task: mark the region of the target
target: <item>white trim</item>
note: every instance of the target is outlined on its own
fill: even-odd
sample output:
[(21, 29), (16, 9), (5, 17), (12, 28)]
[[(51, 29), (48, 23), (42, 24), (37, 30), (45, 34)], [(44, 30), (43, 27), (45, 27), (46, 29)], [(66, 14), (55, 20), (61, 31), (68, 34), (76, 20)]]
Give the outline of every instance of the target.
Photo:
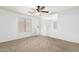
[(0, 43), (10, 41), (19, 39), (27, 37), (35, 36), (37, 35), (29, 35), (23, 34), (25, 35), (19, 35), (13, 36), (9, 38), (3, 39), (0, 40)]

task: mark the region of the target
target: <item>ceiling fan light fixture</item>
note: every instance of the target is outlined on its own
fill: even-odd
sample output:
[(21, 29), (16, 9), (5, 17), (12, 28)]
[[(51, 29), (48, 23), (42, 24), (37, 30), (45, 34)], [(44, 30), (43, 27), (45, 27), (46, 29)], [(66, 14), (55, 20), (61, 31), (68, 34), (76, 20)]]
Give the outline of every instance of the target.
[(40, 15), (42, 13), (38, 12), (37, 11), (36, 15)]

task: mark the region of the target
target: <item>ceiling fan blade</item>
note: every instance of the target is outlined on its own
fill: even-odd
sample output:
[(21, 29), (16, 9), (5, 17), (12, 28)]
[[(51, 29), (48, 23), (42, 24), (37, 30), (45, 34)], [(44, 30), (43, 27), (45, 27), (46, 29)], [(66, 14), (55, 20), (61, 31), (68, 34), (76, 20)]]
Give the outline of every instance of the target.
[(42, 10), (46, 7), (42, 6), (41, 9)]
[(36, 10), (39, 12), (40, 10), (40, 5), (39, 7), (38, 5)]
[(39, 7), (41, 6), (37, 6), (37, 9), (41, 8)]
[(40, 12), (49, 13), (48, 11), (47, 11), (42, 11)]

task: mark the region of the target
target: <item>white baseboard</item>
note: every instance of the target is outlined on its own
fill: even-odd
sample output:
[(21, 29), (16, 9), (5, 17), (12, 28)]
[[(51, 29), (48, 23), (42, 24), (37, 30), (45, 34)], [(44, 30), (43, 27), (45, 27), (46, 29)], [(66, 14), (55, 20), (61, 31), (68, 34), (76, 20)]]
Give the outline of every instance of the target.
[[(22, 35), (18, 35), (10, 37), (5, 39), (1, 39), (0, 42), (0, 43), (8, 41), (20, 39), (26, 37), (36, 36), (38, 34), (33, 34), (29, 35), (31, 34), (25, 35), (27, 34), (20, 34)], [(79, 40), (72, 40), (68, 39), (70, 40), (64, 38), (52, 36), (48, 36), (49, 37), (50, 37), (63, 40), (76, 43), (79, 43)], [(43, 36), (47, 36), (48, 35), (41, 35)]]
[(37, 35), (29, 35), (23, 34), (25, 35), (18, 35), (10, 37), (5, 39), (1, 39), (0, 42), (0, 43), (10, 41), (19, 39), (27, 37), (35, 36)]
[(78, 43), (79, 45), (79, 39), (77, 38), (68, 38), (60, 36), (54, 35), (43, 35), (42, 33), (42, 36), (48, 36), (49, 37), (58, 39), (67, 41), (75, 43)]
[(58, 39), (68, 41), (70, 42), (77, 43), (79, 44), (79, 40), (78, 39), (74, 40), (74, 38), (72, 39), (67, 39), (62, 37), (56, 36), (47, 36), (49, 37)]

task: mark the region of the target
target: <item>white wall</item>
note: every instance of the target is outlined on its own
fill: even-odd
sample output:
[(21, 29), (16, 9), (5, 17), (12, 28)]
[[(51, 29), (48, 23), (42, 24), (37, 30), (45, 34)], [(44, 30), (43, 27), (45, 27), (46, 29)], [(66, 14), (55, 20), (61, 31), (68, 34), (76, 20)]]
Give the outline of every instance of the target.
[[(3, 42), (12, 40), (25, 37), (36, 35), (38, 34), (38, 29), (36, 29), (36, 28), (38, 24), (38, 19), (36, 17), (30, 16), (26, 16), (12, 12), (7, 10), (1, 9), (0, 10), (0, 42)], [(23, 33), (19, 33), (18, 30), (18, 21), (19, 17), (24, 17), (28, 18), (32, 20), (32, 29), (31, 30), (33, 31)], [(37, 20), (37, 21), (36, 22), (36, 20)]]
[[(50, 21), (50, 25), (48, 26), (48, 30), (47, 31), (46, 26), (45, 23), (49, 21), (46, 21), (46, 19), (42, 18), (43, 19), (42, 24), (41, 30), (42, 28), (41, 33), (42, 35), (46, 35), (52, 37), (65, 40), (73, 42), (79, 43), (79, 7), (76, 7), (68, 10), (66, 10), (62, 12), (58, 13), (58, 17), (57, 24), (58, 22), (57, 27), (57, 29), (54, 29), (52, 25), (54, 20), (53, 20), (54, 19), (50, 17), (46, 18), (48, 17), (45, 18), (50, 19), (53, 21)], [(47, 32), (46, 34), (46, 30)]]
[(70, 41), (79, 43), (79, 29), (78, 31), (79, 27), (79, 7), (75, 7), (77, 8), (70, 9), (66, 11), (62, 12), (59, 13), (58, 27), (58, 35), (57, 33), (58, 38)]

